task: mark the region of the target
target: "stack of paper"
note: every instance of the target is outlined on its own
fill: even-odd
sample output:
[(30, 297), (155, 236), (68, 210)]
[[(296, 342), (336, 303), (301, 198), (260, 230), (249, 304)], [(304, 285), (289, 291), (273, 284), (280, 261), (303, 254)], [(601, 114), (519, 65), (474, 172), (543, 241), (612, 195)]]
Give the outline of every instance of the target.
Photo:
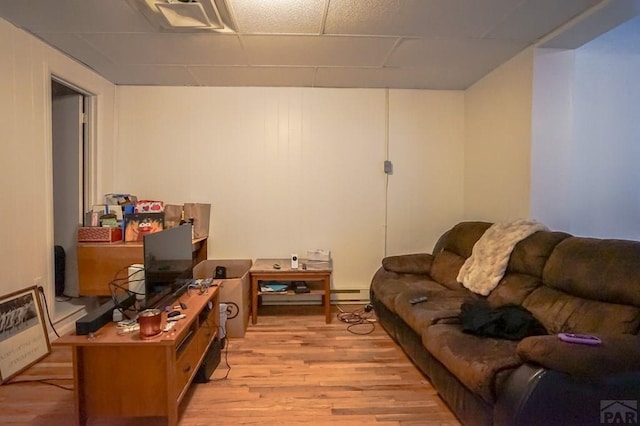
[(266, 282), (261, 282), (260, 284), (260, 288), (261, 292), (286, 292), (288, 289), (288, 285), (275, 281), (268, 281)]

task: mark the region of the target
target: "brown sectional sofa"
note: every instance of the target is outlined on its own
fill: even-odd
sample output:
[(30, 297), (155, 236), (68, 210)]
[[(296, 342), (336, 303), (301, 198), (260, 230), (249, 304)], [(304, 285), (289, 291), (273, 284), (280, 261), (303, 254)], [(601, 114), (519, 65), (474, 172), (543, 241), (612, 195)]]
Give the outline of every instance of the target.
[[(492, 224), (483, 222), (462, 222), (441, 236), (432, 254), (414, 254), (386, 257), (371, 281), (371, 300), (381, 324), (429, 379), (458, 418), (463, 424), (534, 425), (601, 424), (601, 416), (621, 405), (608, 405), (611, 400), (640, 407), (640, 242), (575, 237), (563, 232), (539, 231), (517, 243), (511, 254), (506, 272), (497, 287), (486, 297), (472, 293), (456, 281), (458, 272), (476, 242)], [(481, 337), (463, 332), (458, 317), (462, 302), (482, 298), (494, 307), (509, 304), (521, 305), (533, 314), (546, 328), (548, 335), (526, 337), (520, 341)], [(559, 332), (589, 333), (599, 336), (603, 343), (596, 347), (562, 342), (556, 337)], [(413, 305), (409, 301), (420, 294), (429, 297), (426, 302)]]

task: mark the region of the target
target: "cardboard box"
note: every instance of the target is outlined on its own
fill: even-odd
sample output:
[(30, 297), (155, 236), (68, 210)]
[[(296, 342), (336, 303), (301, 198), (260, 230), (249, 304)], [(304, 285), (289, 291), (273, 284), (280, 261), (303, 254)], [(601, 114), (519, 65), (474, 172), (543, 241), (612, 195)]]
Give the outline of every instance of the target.
[(226, 335), (231, 338), (244, 337), (249, 322), (250, 308), (250, 271), (252, 264), (252, 260), (248, 259), (241, 259), (237, 260), (227, 259), (225, 260), (206, 260), (201, 262), (194, 267), (193, 274), (194, 278), (212, 278), (215, 274), (215, 270), (217, 266), (222, 266), (226, 268), (226, 279), (216, 280), (221, 283), (219, 288), (220, 294), (220, 303), (224, 303), (228, 305), (228, 314), (226, 322)]
[(313, 249), (307, 251), (307, 260), (310, 261), (317, 261), (326, 262), (330, 260), (330, 250), (326, 249)]
[(122, 240), (122, 228), (100, 227), (79, 227), (77, 231), (77, 242), (113, 242)]

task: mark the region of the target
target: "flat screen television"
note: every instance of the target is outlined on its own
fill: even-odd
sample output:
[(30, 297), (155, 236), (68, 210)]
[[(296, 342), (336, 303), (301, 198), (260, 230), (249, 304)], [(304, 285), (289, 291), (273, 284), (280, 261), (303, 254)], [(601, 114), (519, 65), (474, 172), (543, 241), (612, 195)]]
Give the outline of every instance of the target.
[(193, 271), (194, 261), (192, 245), (192, 224), (187, 224), (145, 235), (143, 241), (145, 280), (145, 293), (144, 308), (161, 308), (172, 303), (182, 294), (186, 291), (188, 284), (193, 277)]

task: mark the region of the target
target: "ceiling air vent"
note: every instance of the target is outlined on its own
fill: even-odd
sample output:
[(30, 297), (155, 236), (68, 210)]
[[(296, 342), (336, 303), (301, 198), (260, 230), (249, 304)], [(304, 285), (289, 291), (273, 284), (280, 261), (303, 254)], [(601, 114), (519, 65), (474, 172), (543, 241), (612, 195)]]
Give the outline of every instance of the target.
[(155, 27), (161, 30), (182, 32), (191, 31), (201, 31), (234, 32), (234, 25), (225, 0), (128, 0), (129, 4), (144, 15)]

